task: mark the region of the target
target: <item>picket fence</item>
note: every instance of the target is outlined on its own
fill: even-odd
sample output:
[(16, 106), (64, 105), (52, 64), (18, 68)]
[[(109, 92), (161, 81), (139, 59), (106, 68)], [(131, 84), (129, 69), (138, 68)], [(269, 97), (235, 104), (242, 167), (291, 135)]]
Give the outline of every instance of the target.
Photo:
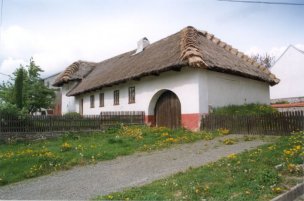
[(0, 115), (0, 133), (6, 133), (10, 132), (17, 133), (27, 133), (46, 132), (69, 131), (99, 130), (103, 129), (110, 126), (120, 124), (130, 125), (139, 124), (144, 124), (144, 111), (123, 111), (121, 112), (103, 112), (99, 115), (79, 116), (66, 116), (62, 115), (58, 116), (24, 116)]
[(278, 113), (263, 115), (216, 115), (212, 114), (208, 115), (202, 117), (201, 129), (206, 130), (216, 130), (222, 128), (229, 129), (231, 133), (240, 134), (254, 134), (277, 135), (290, 135), (291, 132), (296, 131), (304, 130), (304, 111), (295, 111), (293, 112), (286, 112)]

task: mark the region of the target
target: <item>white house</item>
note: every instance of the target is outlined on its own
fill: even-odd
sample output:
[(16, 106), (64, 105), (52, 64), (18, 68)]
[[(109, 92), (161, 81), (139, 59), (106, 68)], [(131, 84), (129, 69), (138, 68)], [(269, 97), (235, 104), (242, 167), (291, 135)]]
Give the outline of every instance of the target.
[(264, 67), (258, 64), (241, 52), (205, 31), (199, 31), (192, 27), (187, 27), (178, 32), (154, 43), (150, 44), (146, 38), (139, 41), (137, 49), (97, 63), (78, 61), (71, 65), (57, 77), (54, 85), (63, 87), (62, 106), (66, 105), (64, 95), (75, 97), (73, 106), (76, 111), (84, 115), (96, 115), (103, 111), (144, 111), (147, 123), (158, 126), (165, 126), (173, 128), (181, 126), (193, 130), (199, 129), (202, 115), (208, 113), (210, 107), (217, 107), (232, 104), (259, 103), (270, 104), (269, 85), (276, 85), (280, 81)]
[(60, 73), (56, 73), (56, 74), (51, 75), (42, 79), (45, 86), (49, 87), (47, 88), (55, 89), (55, 96), (54, 107), (50, 109), (51, 108), (46, 109), (42, 109), (41, 113), (44, 114), (44, 113), (50, 115), (60, 115), (61, 113), (61, 102), (62, 100), (61, 87), (57, 87), (53, 86), (54, 83), (56, 79)]
[(275, 99), (295, 97), (304, 97), (304, 51), (297, 48), (292, 45), (290, 45), (277, 60), (274, 65), (270, 69), (272, 73), (276, 74), (281, 80), (279, 84), (270, 88), (270, 93), (271, 99)]

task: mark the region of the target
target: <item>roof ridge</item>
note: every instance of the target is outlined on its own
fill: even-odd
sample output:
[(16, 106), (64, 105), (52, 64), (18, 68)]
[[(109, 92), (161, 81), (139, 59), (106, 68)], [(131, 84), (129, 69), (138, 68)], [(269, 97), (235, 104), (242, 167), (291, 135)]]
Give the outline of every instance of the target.
[(292, 48), (299, 52), (299, 53), (304, 54), (304, 51), (303, 51), (295, 46), (296, 45), (291, 44), (287, 46), (283, 52), (283, 54), (282, 52), (278, 58), (271, 67), (271, 68), (275, 66), (275, 65), (285, 54), (290, 48)]
[(71, 77), (71, 75), (78, 71), (79, 69), (80, 63), (81, 61), (80, 60), (75, 62), (74, 62), (66, 68), (66, 69), (63, 73), (60, 80), (62, 80), (64, 82), (68, 81)]
[(290, 46), (292, 47), (301, 53), (304, 54), (304, 51), (301, 49), (296, 47), (296, 45), (291, 44)]
[(199, 50), (198, 41), (197, 42), (198, 37), (198, 33), (196, 29), (194, 27), (188, 26), (181, 31), (181, 39), (180, 43), (181, 53), (180, 60), (182, 61), (186, 61), (190, 66), (197, 67), (207, 67), (207, 64), (203, 61), (203, 57), (201, 51)]
[(222, 41), (218, 38), (214, 36), (214, 34), (209, 33), (206, 31), (202, 31), (198, 30), (191, 26), (189, 26), (180, 31), (182, 32), (181, 47), (182, 52), (181, 56), (181, 60), (188, 60), (188, 64), (191, 66), (202, 67), (207, 67), (206, 63), (203, 61), (201, 52), (199, 52), (199, 48), (197, 43), (197, 39), (199, 34), (203, 36), (218, 46), (222, 48), (241, 59), (247, 63), (254, 66), (259, 69), (265, 73), (277, 84), (280, 80), (273, 74), (263, 65), (257, 62), (248, 56), (244, 53), (233, 47), (225, 42)]
[(205, 32), (205, 37), (217, 45), (223, 48), (227, 51), (241, 59), (247, 63), (254, 66), (259, 69), (265, 73), (270, 76), (270, 77), (276, 84), (280, 81), (275, 75), (270, 72), (268, 68), (261, 64), (257, 62), (244, 53), (235, 48), (231, 45), (227, 43), (222, 41), (218, 38), (211, 34), (206, 31)]
[[(60, 85), (60, 84), (68, 81), (72, 79), (72, 75), (78, 71), (79, 71), (81, 65), (85, 63), (89, 65), (89, 66), (93, 68), (98, 63), (94, 62), (90, 62), (82, 60), (78, 60), (69, 65), (64, 71), (60, 73), (53, 84), (55, 86)], [(90, 71), (84, 75), (83, 76), (85, 77)]]

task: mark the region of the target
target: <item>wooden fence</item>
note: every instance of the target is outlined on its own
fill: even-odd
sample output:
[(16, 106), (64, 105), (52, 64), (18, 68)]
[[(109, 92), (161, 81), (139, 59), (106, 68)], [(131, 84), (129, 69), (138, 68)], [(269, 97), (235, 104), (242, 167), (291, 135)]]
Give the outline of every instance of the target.
[(121, 123), (129, 125), (134, 124), (144, 124), (144, 112), (140, 111), (125, 111), (123, 112), (103, 112), (99, 115), (79, 116), (20, 116), (4, 116), (0, 114), (0, 133), (6, 133), (10, 132), (15, 133), (29, 133), (46, 132), (69, 131), (99, 130), (101, 130), (108, 126), (120, 124)]
[(201, 124), (201, 129), (208, 130), (215, 130), (220, 128), (224, 128), (229, 129), (231, 133), (240, 134), (255, 134), (278, 135), (289, 135), (292, 131), (304, 130), (304, 111), (298, 111), (296, 112), (285, 112), (266, 115), (252, 115), (248, 116), (234, 115), (208, 115), (203, 117)]

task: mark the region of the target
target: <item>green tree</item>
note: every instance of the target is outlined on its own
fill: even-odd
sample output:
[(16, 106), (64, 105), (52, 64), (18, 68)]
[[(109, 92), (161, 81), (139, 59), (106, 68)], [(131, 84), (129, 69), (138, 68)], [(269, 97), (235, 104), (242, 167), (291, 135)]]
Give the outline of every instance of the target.
[(46, 87), (41, 79), (40, 74), (43, 70), (39, 66), (35, 64), (34, 60), (31, 57), (29, 65), (24, 66), (20, 65), (13, 74), (8, 82), (0, 84), (0, 104), (9, 103), (16, 106), (20, 110), (26, 111), (29, 113), (33, 113), (40, 110), (42, 108), (48, 108), (52, 106), (55, 98), (55, 94), (54, 90)]
[(4, 104), (2, 103), (6, 102), (10, 103), (15, 102), (14, 95), (14, 85), (10, 82), (2, 82), (4, 83), (0, 84), (0, 104)]
[(21, 65), (21, 67), (17, 69), (15, 74), (16, 74), (14, 89), (15, 89), (14, 93), (15, 97), (14, 96), (16, 105), (19, 109), (22, 109), (24, 104), (23, 105), (24, 101), (23, 102), (24, 98), (23, 96), (24, 86), (24, 81), (26, 74), (25, 70)]

